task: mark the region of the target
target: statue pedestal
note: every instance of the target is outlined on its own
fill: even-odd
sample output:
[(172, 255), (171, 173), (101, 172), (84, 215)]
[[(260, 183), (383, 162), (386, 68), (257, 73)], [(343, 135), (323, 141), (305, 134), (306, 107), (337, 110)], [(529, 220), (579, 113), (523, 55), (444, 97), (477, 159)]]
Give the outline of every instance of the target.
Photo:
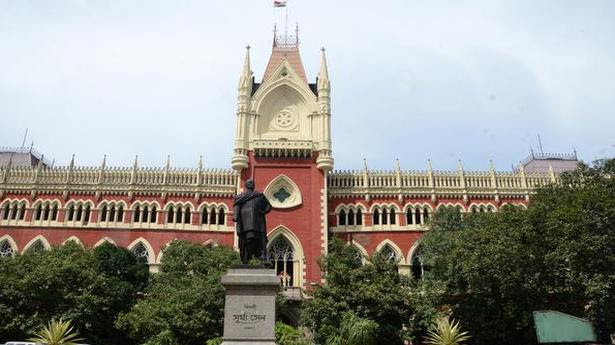
[(231, 268), (221, 280), (222, 284), (226, 290), (224, 321), (224, 332), (222, 345), (275, 345), (275, 301), (280, 285), (280, 281), (274, 270), (256, 266), (244, 265), (239, 265)]

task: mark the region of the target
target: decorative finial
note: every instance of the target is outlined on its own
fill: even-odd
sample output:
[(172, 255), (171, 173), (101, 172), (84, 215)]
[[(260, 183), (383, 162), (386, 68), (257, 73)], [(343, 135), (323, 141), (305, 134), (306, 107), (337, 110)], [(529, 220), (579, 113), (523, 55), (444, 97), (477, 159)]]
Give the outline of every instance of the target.
[(321, 48), (321, 61), (320, 70), (318, 74), (318, 84), (317, 86), (319, 90), (326, 90), (330, 89), (330, 83), (328, 71), (327, 61), (326, 59), (325, 48)]

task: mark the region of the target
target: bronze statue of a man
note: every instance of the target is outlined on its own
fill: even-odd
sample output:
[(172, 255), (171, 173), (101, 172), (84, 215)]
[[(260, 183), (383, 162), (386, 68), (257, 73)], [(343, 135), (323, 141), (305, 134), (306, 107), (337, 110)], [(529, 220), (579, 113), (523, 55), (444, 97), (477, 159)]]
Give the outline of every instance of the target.
[(239, 246), (241, 259), (243, 264), (247, 264), (253, 257), (259, 259), (263, 262), (267, 262), (267, 243), (266, 214), (270, 212), (272, 207), (268, 200), (261, 192), (255, 191), (254, 181), (250, 179), (245, 182), (246, 191), (236, 196), (234, 202), (234, 210), (233, 219), (236, 224), (236, 229), (239, 239)]

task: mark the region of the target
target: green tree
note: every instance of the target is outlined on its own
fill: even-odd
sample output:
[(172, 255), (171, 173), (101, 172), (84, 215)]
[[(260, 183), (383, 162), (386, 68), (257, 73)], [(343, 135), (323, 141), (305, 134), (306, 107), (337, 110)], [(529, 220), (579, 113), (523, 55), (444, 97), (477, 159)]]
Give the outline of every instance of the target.
[(64, 321), (61, 319), (58, 321), (54, 319), (49, 322), (47, 326), (43, 326), (39, 331), (35, 333), (33, 337), (27, 340), (48, 345), (77, 345), (77, 342), (84, 340), (83, 338), (78, 338), (78, 332), (74, 331), (72, 326), (70, 320)]
[(372, 257), (370, 264), (363, 265), (361, 261), (357, 259), (357, 252), (356, 248), (346, 245), (339, 239), (334, 239), (330, 243), (329, 254), (321, 260), (321, 267), (327, 283), (316, 288), (313, 292), (313, 298), (305, 302), (302, 318), (304, 324), (312, 329), (315, 335), (315, 341), (319, 344), (325, 344), (327, 340), (339, 334), (339, 326), (342, 322), (344, 313), (350, 312), (362, 319), (377, 321), (378, 326), (374, 329), (376, 344), (401, 344), (405, 336), (404, 327), (409, 321), (412, 314), (412, 308), (410, 304), (410, 295), (411, 281), (409, 277), (400, 275), (397, 271), (397, 263), (389, 261), (382, 255), (377, 254)]
[(431, 269), (427, 279), (433, 279), (441, 288), (442, 298), (438, 303), (450, 305), (456, 315), (460, 318), (464, 328), (470, 331), (476, 344), (498, 344), (536, 343), (531, 311), (541, 309), (553, 309), (588, 318), (598, 326), (603, 340), (614, 331), (615, 319), (615, 181), (615, 160), (598, 161), (593, 167), (582, 165), (576, 171), (564, 174), (561, 183), (539, 189), (527, 210), (508, 206), (494, 214), (471, 214), (461, 218), (452, 210), (445, 210), (436, 214), (432, 222), (432, 230), (423, 237), (423, 254)]
[(227, 247), (208, 247), (184, 241), (173, 241), (164, 251), (161, 264), (161, 272), (152, 276), (143, 298), (138, 301), (129, 312), (122, 314), (118, 320), (117, 325), (128, 333), (137, 343), (151, 345), (203, 345), (208, 340), (221, 335), (225, 293), (220, 281), (221, 277), (231, 265), (239, 263), (239, 255)]
[(338, 330), (336, 333), (329, 336), (326, 341), (326, 345), (376, 345), (376, 331), (378, 327), (377, 323), (371, 320), (359, 317), (351, 312), (347, 312), (342, 315), (342, 320)]
[(276, 344), (281, 345), (311, 345), (312, 343), (308, 337), (306, 336), (305, 332), (300, 329), (295, 328), (279, 321), (275, 323), (275, 330)]
[[(130, 344), (123, 334), (113, 327), (115, 319), (118, 313), (129, 308), (138, 288), (131, 282), (124, 281), (124, 277), (99, 271), (99, 261), (91, 250), (86, 250), (72, 241), (61, 247), (55, 247), (47, 251), (19, 255), (10, 260), (0, 260), (0, 339), (23, 339), (48, 320), (61, 318), (73, 320), (73, 326), (91, 343), (117, 343)], [(147, 275), (147, 266), (136, 262), (133, 257), (134, 267), (123, 268), (129, 271), (144, 271)], [(120, 253), (132, 255), (124, 249), (116, 249)]]

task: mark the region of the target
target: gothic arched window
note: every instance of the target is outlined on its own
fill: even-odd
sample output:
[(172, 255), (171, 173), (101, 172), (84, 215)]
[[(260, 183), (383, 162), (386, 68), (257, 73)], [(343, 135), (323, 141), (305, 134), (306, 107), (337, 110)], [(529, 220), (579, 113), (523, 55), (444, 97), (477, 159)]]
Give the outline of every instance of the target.
[(103, 205), (101, 209), (100, 220), (102, 222), (107, 221), (107, 204)]
[(175, 218), (174, 209), (173, 205), (172, 207), (171, 205), (168, 209), (167, 219), (167, 223), (173, 223)]
[(398, 262), (400, 259), (396, 251), (388, 244), (385, 244), (379, 251), (379, 255), (383, 256), (382, 257), (390, 262)]
[(201, 214), (201, 224), (208, 224), (208, 209), (205, 207), (204, 207)]
[(361, 208), (357, 209), (356, 218), (356, 225), (362, 225), (362, 220), (363, 218)]
[(7, 257), (13, 257), (14, 253), (14, 251), (8, 240), (4, 239), (0, 244), (0, 258)]
[(134, 246), (131, 250), (131, 251), (138, 259), (140, 258), (144, 258), (145, 262), (149, 262), (149, 252), (146, 247), (142, 242), (140, 242)]
[(184, 213), (184, 221), (182, 221), (186, 224), (190, 224), (191, 222), (191, 210), (190, 206), (186, 206)]
[(124, 210), (122, 205), (119, 205), (118, 209), (117, 210), (117, 221), (119, 222), (123, 222), (124, 220)]
[(347, 225), (346, 224), (346, 214), (345, 210), (342, 209), (339, 213), (338, 219), (339, 217), (338, 224), (338, 225), (343, 226)]
[[(35, 220), (41, 220), (43, 212), (43, 210), (42, 203), (36, 207), (35, 216)], [(6, 215), (8, 218), (8, 210), (7, 211)], [(8, 206), (7, 204), (7, 210), (8, 208)]]
[(221, 208), (219, 209), (218, 218), (218, 224), (220, 225), (224, 225), (225, 223), (225, 212), (223, 208)]
[(212, 208), (210, 213), (209, 224), (214, 225), (216, 224), (216, 210), (213, 208)]
[(44, 243), (39, 239), (31, 245), (26, 252), (30, 254), (36, 253), (40, 253), (44, 251), (46, 249)]
[(115, 221), (116, 210), (115, 209), (115, 205), (111, 205), (113, 206), (109, 209), (109, 218), (111, 221)]
[(153, 205), (150, 212), (150, 216), (149, 219), (150, 223), (156, 223), (157, 221), (157, 209), (155, 205)]
[(355, 225), (355, 215), (353, 209), (350, 209), (348, 213), (348, 225), (352, 226)]
[(10, 208), (10, 207), (9, 203), (6, 203), (2, 210), (2, 218), (3, 220), (7, 220), (9, 218)]
[(146, 206), (144, 206), (142, 213), (142, 217), (141, 222), (145, 222), (146, 223), (148, 222), (149, 214), (149, 208), (146, 204)]
[(374, 209), (373, 214), (373, 225), (379, 225), (380, 223), (380, 214), (378, 209)]
[(133, 221), (134, 223), (138, 223), (140, 220), (140, 215), (141, 211), (140, 206), (136, 206), (136, 207), (133, 212)]
[(268, 254), (269, 254), (269, 258), (272, 262), (277, 275), (280, 279), (283, 286), (293, 286), (294, 282), (294, 249), (284, 236), (279, 236), (270, 244)]
[(396, 224), (396, 212), (394, 208), (392, 208), (390, 209), (389, 218), (389, 224), (394, 225), (392, 224)]

